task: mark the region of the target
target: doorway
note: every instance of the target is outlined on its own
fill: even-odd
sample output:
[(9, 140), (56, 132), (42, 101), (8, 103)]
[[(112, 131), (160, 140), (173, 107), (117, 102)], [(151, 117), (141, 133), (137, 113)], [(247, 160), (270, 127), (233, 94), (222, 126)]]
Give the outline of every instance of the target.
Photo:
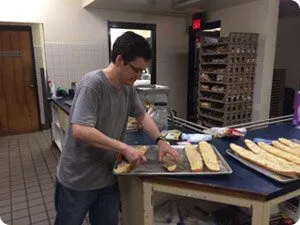
[(36, 73), (34, 63), (34, 57), (32, 37), (32, 31), (30, 26), (1, 26), (0, 27), (0, 110), (0, 135), (10, 135), (30, 132), (39, 130), (40, 122), (40, 114), (38, 106), (37, 90)]
[(300, 22), (300, 10), (299, 6), (295, 1), (289, 0), (280, 0), (278, 24), (277, 29), (277, 36), (275, 54), (274, 70), (270, 106), (269, 118), (294, 114), (294, 109), (295, 95), (300, 89), (300, 77), (299, 73), (300, 69), (299, 57), (300, 45), (299, 46), (300, 34), (299, 30)]
[(108, 22), (108, 31), (109, 57), (110, 59), (110, 55), (114, 41), (116, 40), (118, 36), (122, 35), (123, 33), (127, 31), (131, 31), (136, 33), (144, 37), (149, 43), (152, 49), (152, 55), (153, 53), (152, 61), (148, 69), (146, 70), (147, 72), (142, 74), (141, 79), (141, 84), (155, 84), (156, 82), (156, 25), (154, 24), (131, 23), (124, 22)]

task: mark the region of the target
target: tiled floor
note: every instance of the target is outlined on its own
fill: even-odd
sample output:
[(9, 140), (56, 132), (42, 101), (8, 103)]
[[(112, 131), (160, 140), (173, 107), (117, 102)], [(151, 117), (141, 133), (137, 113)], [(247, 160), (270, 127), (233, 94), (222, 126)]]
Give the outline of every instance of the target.
[[(56, 166), (60, 153), (56, 146), (52, 146), (50, 129), (45, 131), (37, 132), (28, 134), (0, 137), (0, 217), (6, 224), (13, 225), (26, 225), (30, 224), (37, 225), (50, 225), (54, 224), (55, 213), (54, 204), (54, 186), (56, 170)], [(84, 224), (88, 224), (85, 220)]]

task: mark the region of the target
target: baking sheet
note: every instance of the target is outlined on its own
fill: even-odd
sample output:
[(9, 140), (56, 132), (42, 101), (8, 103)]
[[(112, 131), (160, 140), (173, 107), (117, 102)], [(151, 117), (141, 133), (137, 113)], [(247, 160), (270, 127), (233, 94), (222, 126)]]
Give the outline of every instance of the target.
[(300, 140), (296, 139), (291, 139), (291, 141), (296, 142), (294, 143), (300, 144)]
[(260, 173), (273, 179), (279, 182), (286, 183), (294, 181), (299, 180), (300, 178), (292, 178), (277, 174), (266, 169), (255, 164), (244, 159), (238, 155), (235, 154), (235, 153), (228, 149), (226, 152), (228, 154), (232, 157), (239, 161), (243, 164), (255, 170)]
[[(148, 151), (146, 154), (147, 162), (137, 167), (132, 169), (129, 173), (122, 173), (114, 174), (119, 175), (137, 175), (141, 176), (162, 175), (216, 175), (231, 174), (232, 170), (228, 164), (218, 151), (217, 151), (215, 147), (213, 146), (217, 156), (220, 166), (221, 170), (218, 172), (214, 172), (206, 170), (199, 172), (194, 172), (190, 171), (189, 164), (184, 151), (184, 146), (172, 145), (172, 147), (178, 151), (181, 157), (180, 163), (177, 165), (177, 169), (172, 172), (167, 171), (163, 166), (164, 163), (158, 161), (158, 145), (148, 145)], [(114, 166), (115, 169), (120, 162), (117, 160)]]

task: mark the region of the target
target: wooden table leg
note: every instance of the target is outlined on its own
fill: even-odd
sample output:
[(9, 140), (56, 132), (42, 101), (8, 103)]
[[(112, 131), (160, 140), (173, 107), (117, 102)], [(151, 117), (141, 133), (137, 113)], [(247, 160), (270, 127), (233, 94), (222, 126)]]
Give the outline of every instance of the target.
[(270, 215), (270, 208), (269, 204), (262, 202), (257, 202), (252, 205), (252, 225), (269, 225)]
[(153, 204), (154, 206), (153, 199), (153, 188), (151, 183), (145, 182), (143, 184), (143, 195), (144, 209), (143, 211), (144, 223), (142, 224), (147, 225), (153, 225), (154, 223), (154, 209)]

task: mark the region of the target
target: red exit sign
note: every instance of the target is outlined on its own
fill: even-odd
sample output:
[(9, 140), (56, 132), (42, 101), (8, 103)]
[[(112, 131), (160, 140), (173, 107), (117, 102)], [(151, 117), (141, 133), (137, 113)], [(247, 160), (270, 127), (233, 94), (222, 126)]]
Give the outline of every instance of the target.
[(201, 27), (201, 19), (193, 19), (192, 24), (193, 31), (194, 30), (199, 30)]

